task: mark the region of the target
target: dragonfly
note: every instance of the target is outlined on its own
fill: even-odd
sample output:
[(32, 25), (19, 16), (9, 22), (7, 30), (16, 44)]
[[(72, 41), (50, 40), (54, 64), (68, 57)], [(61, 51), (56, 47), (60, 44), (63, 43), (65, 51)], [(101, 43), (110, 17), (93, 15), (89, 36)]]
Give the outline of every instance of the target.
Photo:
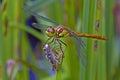
[[(33, 15), (38, 18), (42, 19), (42, 20), (50, 22), (55, 24), (57, 26), (47, 26), (47, 28), (45, 32), (48, 37), (48, 38), (45, 43), (45, 46), (42, 48), (47, 49), (51, 48), (46, 44), (51, 44), (51, 43), (60, 45), (59, 46), (59, 50), (57, 51), (56, 52), (61, 55), (58, 55), (57, 57), (62, 56), (60, 57), (62, 61), (64, 54), (63, 47), (62, 47), (63, 45), (68, 46), (66, 43), (61, 40), (61, 38), (72, 37), (77, 40), (77, 41), (79, 45), (79, 49), (84, 52), (84, 50), (86, 54), (86, 46), (85, 42), (82, 41), (81, 37), (93, 38), (96, 39), (102, 40), (106, 40), (108, 39), (104, 36), (100, 36), (96, 35), (86, 34), (74, 31), (65, 26), (60, 24), (57, 22), (53, 20), (37, 14), (38, 13), (36, 13), (32, 11), (27, 10), (25, 9), (26, 11), (32, 15)], [(45, 26), (43, 25), (38, 23), (33, 23), (32, 25), (36, 28), (40, 28), (41, 30), (41, 26)], [(81, 52), (77, 55), (80, 57), (81, 61), (82, 61), (84, 55), (85, 54)], [(51, 53), (49, 54), (55, 54), (54, 52), (50, 51)], [(56, 63), (57, 61), (57, 59), (53, 59)], [(55, 56), (50, 55), (53, 57), (55, 57)], [(47, 52), (45, 53), (49, 53), (49, 51)], [(49, 59), (50, 60), (52, 61), (52, 59)], [(47, 46), (49, 47), (44, 47)]]

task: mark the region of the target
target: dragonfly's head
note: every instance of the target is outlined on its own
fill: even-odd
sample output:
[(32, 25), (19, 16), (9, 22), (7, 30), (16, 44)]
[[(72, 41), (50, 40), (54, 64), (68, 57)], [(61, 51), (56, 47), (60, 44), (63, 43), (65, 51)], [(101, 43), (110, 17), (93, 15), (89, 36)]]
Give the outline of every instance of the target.
[(55, 35), (55, 29), (52, 27), (48, 27), (46, 31), (46, 35), (49, 37), (54, 37)]

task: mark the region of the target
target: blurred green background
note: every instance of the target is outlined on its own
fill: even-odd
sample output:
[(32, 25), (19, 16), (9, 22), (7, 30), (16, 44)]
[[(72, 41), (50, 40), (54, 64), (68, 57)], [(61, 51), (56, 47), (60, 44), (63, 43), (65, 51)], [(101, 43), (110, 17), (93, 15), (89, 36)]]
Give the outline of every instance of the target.
[[(120, 80), (120, 0), (0, 0), (0, 80)], [(61, 70), (55, 72), (51, 70), (51, 66), (50, 63), (46, 60), (43, 50), (42, 52), (42, 47), (47, 38), (43, 30), (46, 28), (41, 26), (43, 28), (40, 32), (40, 30), (35, 30), (35, 28), (31, 27), (31, 22), (33, 21), (31, 20), (36, 21), (36, 19), (40, 22), (46, 25), (53, 25), (50, 23), (42, 21), (39, 17), (33, 17), (29, 11), (30, 10), (31, 10), (37, 14), (41, 15), (46, 16), (57, 22), (70, 28), (71, 30), (80, 32), (90, 34), (98, 35), (107, 37), (107, 40), (105, 41), (94, 39), (82, 38), (83, 40), (86, 44), (86, 49), (87, 53), (85, 58), (87, 62), (87, 66), (82, 66), (80, 60), (76, 54), (79, 47), (75, 43), (72, 38), (67, 38), (64, 40), (68, 45), (65, 49), (64, 51), (65, 55), (62, 66)], [(27, 6), (28, 11), (24, 10)], [(32, 40), (31, 38), (30, 36), (32, 36)]]

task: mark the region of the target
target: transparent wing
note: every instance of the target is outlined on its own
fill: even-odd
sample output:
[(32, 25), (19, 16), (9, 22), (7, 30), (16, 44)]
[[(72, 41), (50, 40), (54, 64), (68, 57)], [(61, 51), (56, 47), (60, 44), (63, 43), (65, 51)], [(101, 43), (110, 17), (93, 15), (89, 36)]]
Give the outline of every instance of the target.
[(30, 9), (26, 6), (25, 8), (24, 6), (24, 9), (27, 13), (32, 15), (35, 16), (35, 17), (47, 22), (50, 22), (57, 26), (58, 24), (59, 26), (59, 23), (49, 18), (47, 18), (38, 14), (35, 12), (31, 10), (28, 10)]
[(32, 23), (32, 26), (36, 27), (34, 28), (45, 30), (49, 27), (53, 27), (54, 26), (50, 26), (42, 24), (36, 23)]
[(74, 39), (76, 44), (78, 56), (82, 65), (85, 67), (86, 67), (87, 63), (87, 52), (86, 45), (82, 40), (80, 37), (76, 36), (74, 32), (71, 30), (67, 28), (65, 28), (71, 35)]
[(74, 35), (73, 36), (75, 39), (75, 41), (77, 49), (78, 54), (80, 59), (83, 66), (86, 67), (87, 63), (87, 54), (86, 56), (87, 53), (86, 46), (84, 42), (83, 42), (81, 38)]
[(55, 1), (53, 0), (27, 0), (26, 2), (25, 0), (25, 5), (30, 7), (28, 8), (34, 10), (32, 11), (37, 11), (41, 9), (42, 8), (43, 8), (48, 5), (52, 3), (53, 2)]

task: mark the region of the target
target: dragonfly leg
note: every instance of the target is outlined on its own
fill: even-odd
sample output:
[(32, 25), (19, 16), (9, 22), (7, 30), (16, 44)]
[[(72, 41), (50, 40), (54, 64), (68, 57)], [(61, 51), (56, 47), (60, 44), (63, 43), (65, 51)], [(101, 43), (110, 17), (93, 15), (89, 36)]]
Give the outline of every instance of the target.
[[(49, 42), (47, 43), (52, 45), (53, 45), (53, 50), (55, 46), (54, 46), (56, 43), (56, 41), (53, 37), (52, 40)], [(54, 44), (52, 44), (52, 43), (53, 43)]]
[(60, 40), (57, 40), (57, 41), (59, 45), (58, 56), (58, 60), (60, 61), (60, 65), (63, 61), (64, 53), (62, 49), (62, 45)]
[(59, 38), (59, 41), (65, 45), (66, 47), (67, 45), (67, 44), (61, 40)]
[(48, 42), (51, 38), (52, 37), (49, 37), (44, 44), (47, 44)]
[(54, 42), (55, 42), (55, 41), (54, 37), (49, 43), (50, 44)]
[[(50, 37), (49, 37), (44, 44), (45, 45), (46, 44), (50, 44), (54, 42), (54, 37), (53, 39)], [(49, 40), (52, 39), (52, 41)], [(49, 41), (51, 42), (48, 42)]]

